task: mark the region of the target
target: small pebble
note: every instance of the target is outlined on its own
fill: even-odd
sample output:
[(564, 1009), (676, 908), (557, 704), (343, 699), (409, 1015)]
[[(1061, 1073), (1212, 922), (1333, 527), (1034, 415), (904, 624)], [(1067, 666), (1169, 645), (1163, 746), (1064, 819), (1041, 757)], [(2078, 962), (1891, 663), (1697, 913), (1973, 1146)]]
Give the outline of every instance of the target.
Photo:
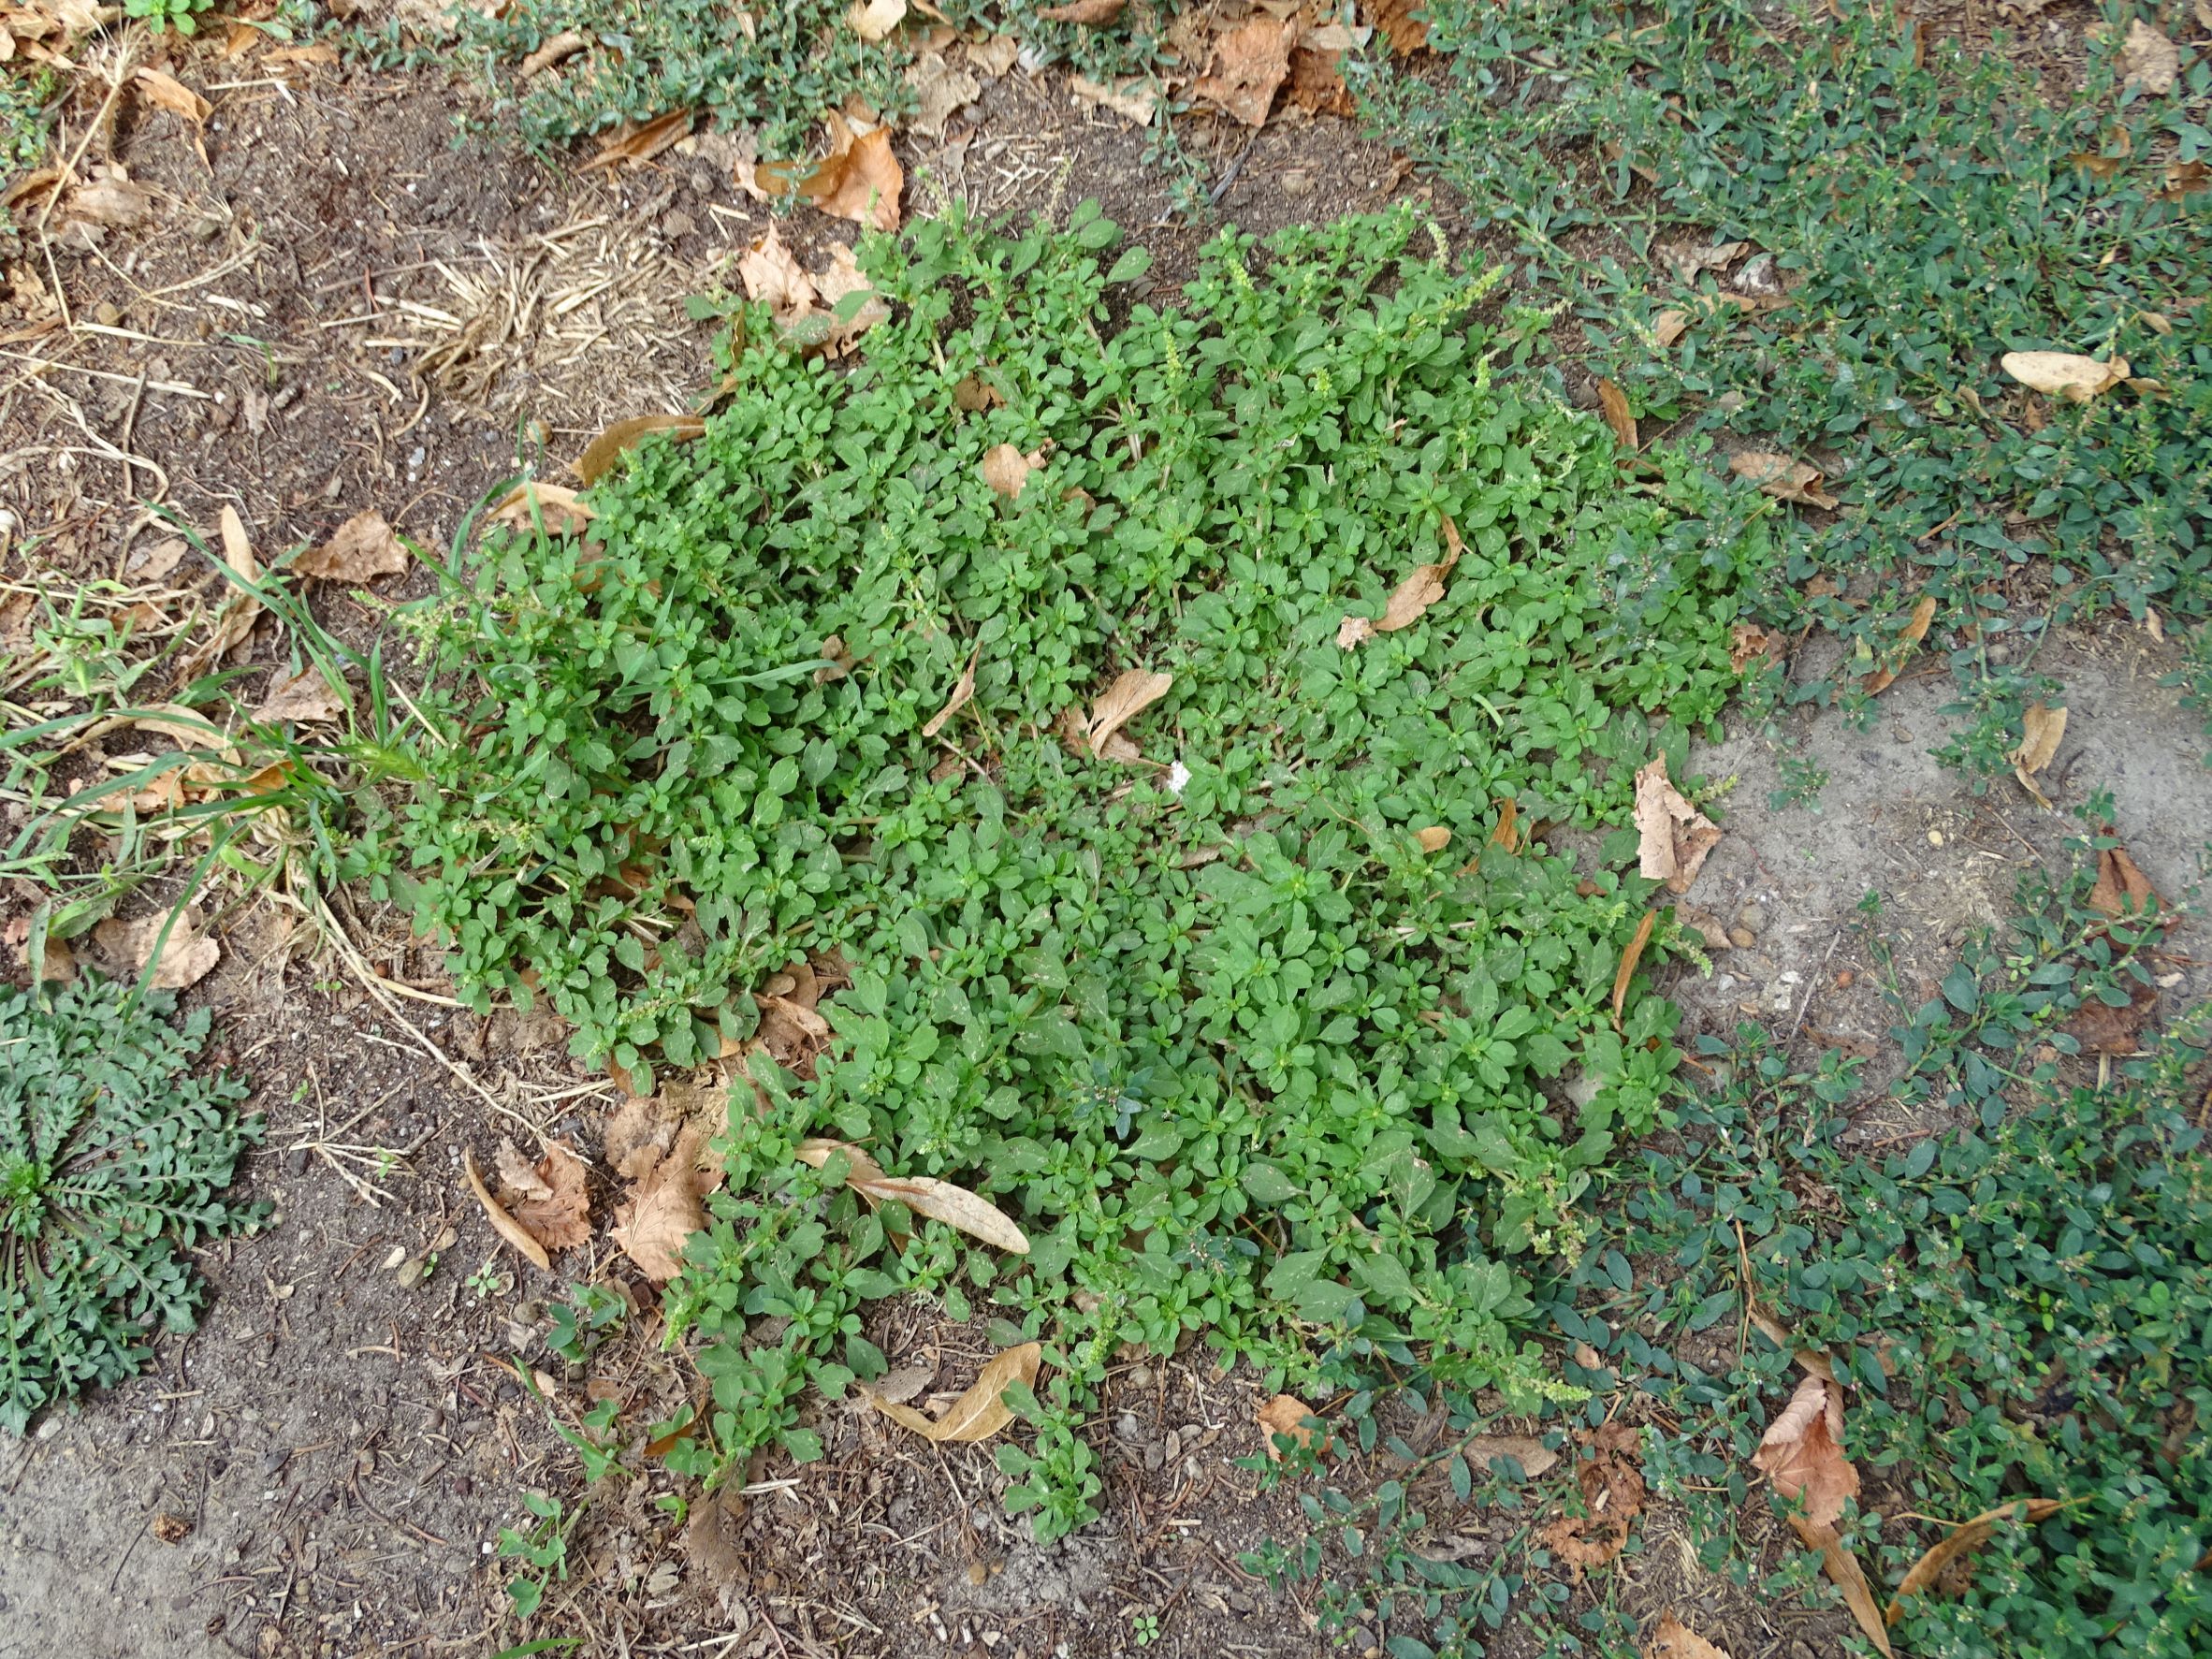
[(1764, 931), (1767, 924), (1767, 918), (1763, 905), (1754, 902), (1741, 906), (1737, 919), (1738, 924), (1755, 933)]
[(1749, 927), (1739, 925), (1729, 930), (1727, 937), (1731, 945), (1740, 949), (1748, 949), (1757, 942), (1757, 935)]
[(272, 1476), (283, 1470), (290, 1456), (290, 1449), (284, 1447), (271, 1447), (260, 1456), (260, 1469), (265, 1476)]

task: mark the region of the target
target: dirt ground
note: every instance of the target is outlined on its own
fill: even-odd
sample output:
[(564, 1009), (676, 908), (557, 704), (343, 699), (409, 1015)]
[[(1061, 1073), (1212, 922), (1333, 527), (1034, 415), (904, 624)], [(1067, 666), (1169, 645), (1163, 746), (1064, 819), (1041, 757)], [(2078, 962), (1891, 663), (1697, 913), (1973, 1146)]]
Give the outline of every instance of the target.
[[(1302, 1655), (1328, 1651), (1300, 1599), (1274, 1596), (1236, 1564), (1261, 1538), (1302, 1535), (1290, 1493), (1257, 1494), (1256, 1378), (1210, 1369), (1201, 1350), (1120, 1370), (1093, 1425), (1107, 1477), (1107, 1520), (1046, 1550), (1004, 1518), (988, 1448), (919, 1447), (874, 1416), (824, 1408), (821, 1463), (764, 1460), (743, 1494), (681, 1521), (656, 1500), (687, 1496), (662, 1472), (591, 1495), (509, 1358), (536, 1368), (564, 1422), (612, 1390), (641, 1424), (688, 1395), (686, 1368), (657, 1350), (655, 1300), (602, 1242), (546, 1278), (502, 1251), (459, 1175), (464, 1148), (488, 1164), (502, 1137), (558, 1139), (590, 1157), (612, 1085), (580, 1072), (528, 1021), (372, 1000), (278, 915), (238, 918), (219, 973), (197, 988), (269, 1128), (245, 1178), (276, 1224), (201, 1253), (211, 1302), (200, 1332), (163, 1346), (154, 1370), (0, 1447), (0, 1653), (138, 1656), (491, 1653), (549, 1627), (581, 1637), (583, 1653), (1107, 1655), (1134, 1650), (1132, 1613), (1157, 1616), (1159, 1655)], [(446, 547), (467, 508), (537, 450), (562, 462), (612, 418), (687, 408), (708, 380), (708, 337), (682, 298), (734, 284), (730, 263), (769, 222), (697, 138), (622, 175), (553, 170), (482, 140), (452, 148), (456, 92), (432, 79), (318, 67), (219, 77), (188, 61), (179, 72), (221, 89), (202, 134), (169, 113), (124, 108), (112, 156), (154, 192), (152, 216), (82, 242), (8, 248), (0, 365), (0, 493), (9, 579), (148, 588), (133, 572), (171, 531), (141, 503), (156, 501), (204, 531), (231, 504), (265, 554), (320, 537), (370, 505), (429, 548)], [(2158, 683), (2172, 648), (2126, 631), (2063, 639), (2052, 648), (2073, 708), (2050, 812), (2004, 781), (1981, 797), (1928, 755), (1948, 729), (1946, 682), (1924, 674), (1885, 693), (1871, 731), (1806, 716), (1787, 740), (1832, 775), (1816, 806), (1770, 810), (1779, 751), (1745, 735), (1695, 756), (1694, 770), (1735, 779), (1724, 838), (1694, 895), (1748, 939), (1670, 985), (1699, 1029), (1756, 1018), (1804, 1041), (1885, 1043), (1852, 919), (1862, 893), (1879, 888), (1901, 973), (1934, 982), (1971, 926), (2000, 922), (2022, 862), (2055, 854), (2072, 802), (2108, 787), (2135, 858), (2170, 899), (2200, 883), (2212, 796), (2197, 724)], [(961, 198), (982, 213), (1100, 198), (1173, 284), (1214, 226), (1180, 219), (1126, 123), (1071, 98), (1059, 76), (1014, 71), (987, 86), (955, 142), (902, 150), (912, 211)], [(1215, 211), (1252, 230), (1371, 208), (1420, 183), (1348, 124), (1319, 116), (1190, 137), (1236, 163)], [(1705, 1610), (1738, 1659), (1806, 1659), (1831, 1649), (1827, 1624), (1762, 1608), (1655, 1547), (1624, 1575), (1629, 1601)], [(496, 1540), (529, 1489), (585, 1503), (567, 1581), (527, 1634), (508, 1617)], [(638, 1311), (585, 1375), (546, 1353), (541, 1310), (564, 1281), (622, 1284)], [(957, 1389), (985, 1351), (982, 1334), (898, 1309), (875, 1334), (895, 1366), (920, 1363)], [(364, 953), (398, 982), (427, 974), (394, 918), (364, 918)], [(2191, 997), (2210, 989), (2194, 920), (2172, 942)], [(1877, 1091), (1859, 1115), (1870, 1138), (1936, 1127), (1891, 1123)], [(804, 249), (847, 230), (803, 211), (788, 234)], [(329, 592), (333, 626), (367, 628), (375, 609)]]

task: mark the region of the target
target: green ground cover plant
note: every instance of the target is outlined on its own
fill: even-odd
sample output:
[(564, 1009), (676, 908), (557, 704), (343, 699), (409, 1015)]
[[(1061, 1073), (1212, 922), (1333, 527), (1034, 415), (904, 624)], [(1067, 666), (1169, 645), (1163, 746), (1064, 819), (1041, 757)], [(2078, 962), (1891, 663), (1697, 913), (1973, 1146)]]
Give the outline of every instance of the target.
[[(2169, 94), (2123, 83), (2116, 54), (2136, 8), (2106, 7), (2080, 91), (2055, 70), (2039, 90), (2008, 61), (2009, 36), (1986, 51), (1930, 37), (1905, 13), (1884, 6), (1791, 9), (1672, 0), (1627, 11), (1590, 0), (1435, 0), (1428, 8), (1440, 75), (1369, 74), (1368, 115), (1463, 192), (1477, 213), (1511, 237), (1531, 278), (1573, 296), (1592, 371), (1618, 382), (1649, 434), (1665, 422), (1670, 444), (1783, 452), (1822, 468), (1841, 511), (1796, 514), (1763, 611), (1784, 625), (1818, 621), (1855, 645), (1841, 673), (1801, 694), (1846, 702), (1923, 590), (1941, 599), (1969, 729), (1949, 758), (2000, 774), (2049, 625), (2105, 609), (2193, 619), (2205, 615), (2212, 481), (2212, 196), (2205, 173), (2212, 67), (2200, 53)], [(2039, 349), (2128, 360), (2134, 380), (2080, 405), (2025, 390), (1999, 369), (2002, 353)], [(1735, 240), (1747, 245), (1708, 266), (1695, 255)]]
[(205, 1010), (174, 1020), (172, 997), (87, 974), (79, 982), (42, 994), (0, 985), (0, 1430), (19, 1435), (40, 1408), (134, 1375), (145, 1363), (154, 1333), (193, 1330), (202, 1291), (186, 1256), (200, 1244), (255, 1224), (260, 1207), (225, 1199), (241, 1152), (260, 1137), (259, 1122), (237, 1114), (247, 1086), (229, 1074), (192, 1075), (210, 1026)]
[[(1645, 1484), (1681, 1505), (1699, 1566), (1764, 1599), (1821, 1588), (1816, 1557), (1787, 1548), (1780, 1570), (1762, 1578), (1741, 1520), (1761, 1485), (1749, 1459), (1799, 1375), (1795, 1348), (1821, 1349), (1847, 1388), (1845, 1450), (1865, 1482), (1844, 1535), (1884, 1603), (1944, 1527), (2027, 1497), (2069, 1500), (2046, 1521), (2001, 1524), (1971, 1561), (1961, 1594), (1903, 1596), (1891, 1634), (1900, 1653), (1962, 1655), (2198, 1654), (2212, 1638), (2212, 1462), (2201, 1426), (2212, 1410), (2212, 1175), (2205, 1159), (2204, 1072), (2212, 1012), (2187, 1011), (2149, 1054), (2114, 1061), (2099, 1084), (2076, 1032), (2098, 1007), (2124, 1008), (2151, 983), (2159, 923), (2116, 922), (2088, 904), (2100, 837), (2089, 835), (2063, 878), (2030, 874), (2012, 937), (1974, 940), (1930, 1001), (1888, 987), (1905, 1067), (1895, 1096), (1932, 1120), (1929, 1133), (1851, 1151), (1844, 1105), (1865, 1091), (1861, 1062), (1832, 1052), (1802, 1065), (1754, 1026), (1695, 1045), (1710, 1081), (1666, 1113), (1664, 1130), (1610, 1165), (1591, 1246), (1567, 1271), (1541, 1273), (1532, 1295), (1583, 1360), (1563, 1367), (1593, 1398), (1560, 1408), (1549, 1444), (1565, 1452), (1628, 1400)], [(1572, 1599), (1537, 1524), (1562, 1498), (1467, 1456), (1491, 1426), (1463, 1396), (1446, 1394), (1458, 1436), (1407, 1463), (1404, 1476), (1367, 1494), (1324, 1487), (1304, 1500), (1317, 1530), (1301, 1550), (1278, 1544), (1253, 1558), (1271, 1576), (1319, 1579), (1328, 1623), (1381, 1622), (1399, 1633), (1391, 1652), (1470, 1654), (1510, 1617), (1532, 1626), (1551, 1652), (1634, 1652), (1637, 1630), (1608, 1579)], [(1432, 1523), (1448, 1477), (1453, 1498), (1494, 1509), (1511, 1541), (1477, 1566), (1436, 1558)], [(1376, 1399), (1355, 1393), (1347, 1421), (1371, 1444)], [(1787, 1333), (1786, 1348), (1762, 1333), (1754, 1307)], [(1869, 903), (1864, 926), (1878, 943), (1882, 912)]]
[[(1529, 1308), (1519, 1261), (1576, 1247), (1583, 1190), (1618, 1135), (1647, 1129), (1672, 1078), (1674, 1010), (1622, 967), (1653, 884), (1634, 874), (1631, 773), (1713, 720), (1729, 694), (1732, 598), (1768, 557), (1764, 504), (1689, 465), (1623, 488), (1609, 435), (1518, 374), (1541, 319), (1483, 314), (1493, 276), (1461, 274), (1406, 214), (1213, 244), (1177, 310), (1119, 309), (1115, 290), (1146, 264), (1086, 205), (1063, 228), (990, 233), (955, 215), (867, 248), (863, 264), (895, 309), (846, 372), (793, 349), (746, 311), (723, 402), (691, 443), (648, 440), (589, 494), (585, 534), (493, 531), (415, 622), (426, 650), (424, 783), (366, 850), (362, 867), (442, 938), (464, 997), (542, 997), (574, 1027), (574, 1052), (644, 1077), (747, 1041), (760, 1014), (750, 992), (791, 964), (837, 953), (852, 982), (822, 1006), (835, 1040), (806, 1080), (751, 1055), (759, 1099), (732, 1112), (728, 1185), (672, 1294), (673, 1328), (698, 1337), (714, 1404), (677, 1458), (706, 1474), (763, 1442), (810, 1452), (799, 1399), (880, 1372), (861, 1304), (906, 1289), (1047, 1347), (1033, 1444), (998, 1454), (1046, 1535), (1086, 1519), (1099, 1485), (1076, 1424), (1120, 1344), (1168, 1351), (1192, 1332), (1278, 1377), (1310, 1377), (1332, 1352), (1386, 1354), (1532, 1402), (1556, 1386), (1521, 1332)], [(1027, 1232), (1027, 1256), (997, 1256), (894, 1204), (869, 1212), (843, 1184), (851, 1155), (797, 1160), (809, 1136), (852, 1143), (892, 1174), (953, 1180), (993, 1200)], [(1132, 675), (1157, 697), (1110, 734), (1099, 706)]]

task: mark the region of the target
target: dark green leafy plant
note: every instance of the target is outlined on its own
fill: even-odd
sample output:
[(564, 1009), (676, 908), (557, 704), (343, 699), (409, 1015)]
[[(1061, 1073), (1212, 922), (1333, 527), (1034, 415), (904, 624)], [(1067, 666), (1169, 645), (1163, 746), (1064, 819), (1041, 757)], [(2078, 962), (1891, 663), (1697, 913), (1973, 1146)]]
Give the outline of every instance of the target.
[(131, 1375), (145, 1363), (153, 1332), (192, 1331), (202, 1292), (184, 1255), (206, 1241), (254, 1225), (260, 1209), (223, 1199), (244, 1146), (259, 1139), (260, 1123), (235, 1115), (247, 1086), (228, 1074), (196, 1078), (191, 1069), (210, 1028), (205, 1010), (173, 1022), (166, 992), (134, 997), (128, 985), (90, 977), (45, 997), (0, 985), (0, 1429), (18, 1434), (43, 1405)]
[[(1263, 262), (1248, 238), (1217, 240), (1177, 312), (1138, 307), (1113, 330), (1107, 296), (1145, 263), (1087, 206), (1062, 230), (991, 236), (953, 216), (866, 252), (866, 269), (895, 308), (849, 374), (797, 357), (749, 313), (727, 405), (691, 444), (649, 444), (595, 494), (589, 539), (497, 535), (420, 622), (435, 680), (420, 706), (446, 737), (388, 844), (388, 880), (451, 945), (464, 997), (542, 995), (574, 1027), (574, 1052), (648, 1073), (751, 1038), (757, 988), (788, 965), (836, 951), (852, 982), (822, 1007), (836, 1036), (807, 1079), (751, 1055), (760, 1101), (732, 1120), (729, 1185), (673, 1299), (674, 1325), (702, 1336), (715, 1410), (681, 1455), (702, 1469), (771, 1438), (808, 1453), (798, 1396), (880, 1373), (859, 1304), (914, 1288), (964, 1319), (983, 1298), (1004, 1340), (1051, 1344), (1030, 1444), (1002, 1449), (1012, 1504), (1057, 1533), (1084, 1516), (1098, 1483), (1079, 1412), (1122, 1343), (1170, 1351), (1192, 1332), (1279, 1375), (1311, 1376), (1332, 1351), (1387, 1354), (1530, 1400), (1555, 1387), (1513, 1335), (1526, 1306), (1512, 1256), (1577, 1250), (1582, 1192), (1617, 1130), (1648, 1128), (1671, 1078), (1673, 1009), (1632, 985), (1614, 1026), (1614, 971), (1645, 908), (1626, 825), (1635, 766), (1714, 717), (1729, 691), (1730, 595), (1764, 557), (1760, 517), (1695, 467), (1623, 490), (1605, 430), (1500, 370), (1528, 341), (1472, 320), (1492, 281), (1413, 254), (1409, 215), (1285, 234)], [(956, 1180), (991, 1197), (1029, 1230), (1029, 1256), (1001, 1260), (891, 1204), (875, 1213), (793, 1153), (815, 1134), (864, 1144), (887, 1171)], [(1120, 673), (1169, 673), (1171, 690), (1127, 728), (1142, 758), (1116, 763), (1061, 735)], [(1339, 634), (1457, 546), (1441, 595), (1410, 625), (1347, 645)], [(1599, 868), (1521, 838), (1545, 822), (1614, 833)], [(1011, 501), (985, 482), (990, 453), (1040, 458)], [(786, 1319), (778, 1344), (742, 1346), (749, 1318)], [(974, 700), (923, 735), (969, 671)]]
[[(2202, 618), (2212, 563), (2212, 241), (2204, 232), (2212, 193), (2185, 191), (2209, 143), (2204, 119), (2212, 65), (2201, 55), (2168, 98), (2122, 90), (2108, 49), (2094, 50), (2083, 90), (2043, 96), (1995, 50), (1969, 52), (1888, 7), (1809, 8), (1793, 18), (1735, 0), (1665, 0), (1635, 15), (1594, 0), (1433, 0), (1430, 33), (1445, 65), (1439, 77), (1368, 76), (1371, 112), (1517, 240), (1534, 269), (1577, 293), (1594, 371), (1619, 381), (1638, 413), (1678, 423), (1672, 442), (1786, 452), (1821, 465), (1843, 507), (1832, 519), (1795, 513), (1765, 609), (1778, 621), (1823, 623), (1855, 647), (1839, 674), (1804, 693), (1858, 703), (1857, 682), (1923, 589), (1936, 592), (1962, 641), (1952, 662), (1963, 685), (1991, 673), (1993, 645), (2024, 673), (2051, 621), (2112, 607)], [(2035, 348), (2128, 359), (2140, 384), (2079, 406), (2025, 391), (1998, 367), (2002, 353)], [(1754, 249), (1686, 277), (1669, 253), (1739, 240)], [(1660, 339), (1666, 312), (1687, 323), (1678, 343)], [(2132, 8), (2114, 7), (2107, 37), (2119, 39)], [(1953, 758), (1978, 758), (1972, 735)]]

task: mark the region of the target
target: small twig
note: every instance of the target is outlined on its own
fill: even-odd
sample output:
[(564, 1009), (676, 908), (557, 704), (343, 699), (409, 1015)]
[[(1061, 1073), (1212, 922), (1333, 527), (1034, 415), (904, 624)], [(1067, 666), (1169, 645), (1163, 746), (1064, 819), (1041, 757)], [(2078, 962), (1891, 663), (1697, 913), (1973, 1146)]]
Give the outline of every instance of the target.
[(1819, 970), (1810, 978), (1795, 1021), (1785, 1042), (1793, 1041), (1804, 1025), (1812, 997), (1821, 980), (1826, 975), (1827, 967), (1840, 944), (1842, 929), (1839, 926), (1832, 937), (1830, 945)]

